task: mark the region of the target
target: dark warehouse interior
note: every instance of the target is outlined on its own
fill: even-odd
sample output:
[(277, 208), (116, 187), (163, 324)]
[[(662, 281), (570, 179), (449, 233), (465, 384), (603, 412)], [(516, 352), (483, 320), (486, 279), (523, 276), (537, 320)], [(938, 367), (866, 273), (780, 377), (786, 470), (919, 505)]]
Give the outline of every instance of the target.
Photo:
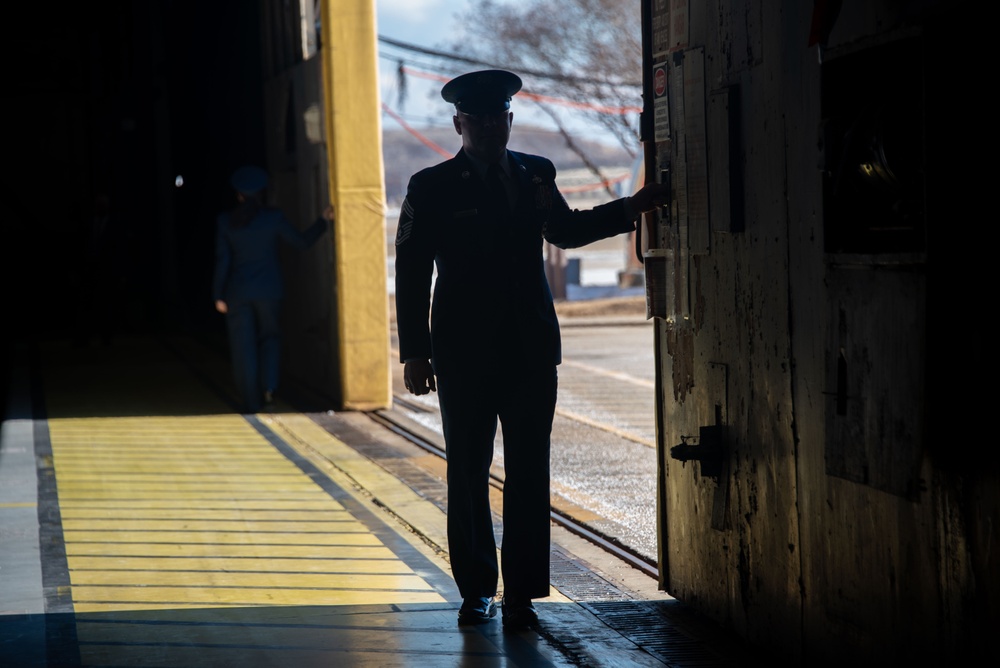
[[(226, 179), (235, 167), (248, 162), (265, 162), (258, 3), (234, 1), (203, 3), (160, 0), (152, 2), (66, 3), (48, 5), (43, 30), (21, 30), (5, 39), (13, 79), (8, 88), (9, 158), (5, 187), (8, 206), (7, 269), (8, 303), (23, 324), (7, 336), (30, 339), (87, 336), (80, 328), (107, 329), (128, 333), (177, 330), (196, 333), (217, 331), (223, 324), (211, 308), (210, 289), (214, 218), (233, 201)], [(95, 218), (106, 211), (108, 223), (101, 233), (95, 232)], [(93, 271), (97, 256), (105, 267)]]

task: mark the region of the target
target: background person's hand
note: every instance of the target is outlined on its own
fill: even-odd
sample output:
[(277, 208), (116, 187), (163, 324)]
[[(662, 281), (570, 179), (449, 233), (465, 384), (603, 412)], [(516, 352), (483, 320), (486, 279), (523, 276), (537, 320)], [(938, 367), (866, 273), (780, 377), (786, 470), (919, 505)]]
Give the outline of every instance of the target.
[(323, 218), (327, 220), (331, 224), (335, 222), (335, 210), (333, 205), (329, 203), (323, 212)]
[(215, 306), (216, 310), (220, 313), (225, 314), (227, 313), (228, 309), (226, 302), (222, 300), (215, 300)]
[(425, 360), (415, 359), (406, 361), (404, 365), (404, 384), (406, 388), (411, 394), (420, 395), (424, 395), (431, 391), (436, 391), (436, 384), (433, 369), (429, 360)]

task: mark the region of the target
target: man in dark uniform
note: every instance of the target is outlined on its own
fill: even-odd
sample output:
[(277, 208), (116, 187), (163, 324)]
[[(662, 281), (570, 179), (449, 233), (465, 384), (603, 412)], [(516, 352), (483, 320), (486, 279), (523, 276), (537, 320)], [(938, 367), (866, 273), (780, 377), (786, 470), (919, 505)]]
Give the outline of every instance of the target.
[[(666, 200), (664, 187), (648, 185), (634, 195), (585, 211), (571, 211), (555, 185), (555, 166), (545, 158), (506, 150), (513, 116), (509, 100), (521, 88), (521, 80), (509, 71), (489, 70), (462, 75), (445, 84), (441, 96), (455, 105), (454, 126), (464, 145), (456, 157), (413, 175), (402, 207), (396, 239), (396, 299), (399, 346), (407, 390), (420, 396), (434, 390), (439, 394), (448, 464), (448, 535), (451, 566), (463, 600), (458, 623), (484, 623), (495, 615), (498, 569), (489, 498), (489, 473), (498, 418), (503, 430), (505, 473), (501, 559), (504, 586), (503, 619), (505, 628), (526, 628), (539, 621), (531, 599), (549, 596), (549, 468), (550, 434), (556, 402), (557, 367), (561, 358), (559, 329), (543, 266), (542, 240), (567, 249), (633, 230), (639, 214)], [(431, 310), (431, 282), (435, 262), (438, 269)]]

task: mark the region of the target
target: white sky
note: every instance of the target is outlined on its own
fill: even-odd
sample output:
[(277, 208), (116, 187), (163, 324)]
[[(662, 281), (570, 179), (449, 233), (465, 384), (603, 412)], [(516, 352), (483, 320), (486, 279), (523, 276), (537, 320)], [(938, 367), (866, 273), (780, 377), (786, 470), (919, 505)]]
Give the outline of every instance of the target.
[[(448, 5), (457, 6), (466, 5), (466, 0), (454, 0), (450, 2), (443, 0), (376, 0), (379, 22), (387, 27), (397, 28), (391, 25), (393, 21), (408, 23), (423, 23), (422, 28), (427, 29), (436, 23), (428, 18), (446, 12)], [(413, 32), (414, 36), (420, 32)]]
[[(376, 0), (378, 35), (426, 48), (447, 52), (455, 52), (451, 45), (462, 37), (462, 26), (457, 16), (465, 12), (472, 4), (471, 0)], [(404, 109), (399, 109), (396, 68), (399, 55), (412, 67), (418, 68), (422, 62), (432, 64), (441, 60), (378, 43), (382, 102), (404, 118), (407, 123), (418, 130), (433, 125), (450, 126), (454, 109), (439, 96), (442, 83), (409, 76)], [(535, 109), (531, 102), (519, 103), (516, 95), (511, 105), (515, 116), (515, 132), (518, 125), (533, 125), (552, 129), (556, 127), (546, 114)], [(383, 125), (388, 129), (401, 127), (395, 120), (383, 113)], [(587, 124), (589, 136), (600, 140), (603, 132)], [(562, 113), (563, 121), (570, 128), (581, 126), (573, 122), (572, 116)], [(609, 135), (606, 140), (613, 145), (617, 141)], [(470, 65), (468, 70), (477, 69)]]
[[(450, 43), (461, 34), (461, 25), (456, 16), (470, 5), (469, 0), (376, 0), (378, 35), (427, 48), (451, 52)], [(399, 108), (395, 57), (400, 56), (413, 67), (419, 67), (420, 61), (432, 63), (438, 60), (387, 46), (379, 43), (382, 101), (395, 111), (402, 114), (408, 123), (419, 129), (430, 124), (449, 124), (453, 108), (440, 98), (441, 83), (409, 77), (405, 108)], [(383, 117), (387, 127), (398, 124), (390, 118)]]

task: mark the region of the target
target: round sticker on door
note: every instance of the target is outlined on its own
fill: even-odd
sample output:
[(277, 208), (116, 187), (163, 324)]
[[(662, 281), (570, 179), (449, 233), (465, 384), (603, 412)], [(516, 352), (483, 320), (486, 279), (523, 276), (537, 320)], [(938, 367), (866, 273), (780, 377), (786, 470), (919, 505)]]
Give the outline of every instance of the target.
[(664, 95), (666, 88), (666, 73), (664, 68), (660, 67), (655, 70), (653, 80), (655, 95), (658, 97)]

